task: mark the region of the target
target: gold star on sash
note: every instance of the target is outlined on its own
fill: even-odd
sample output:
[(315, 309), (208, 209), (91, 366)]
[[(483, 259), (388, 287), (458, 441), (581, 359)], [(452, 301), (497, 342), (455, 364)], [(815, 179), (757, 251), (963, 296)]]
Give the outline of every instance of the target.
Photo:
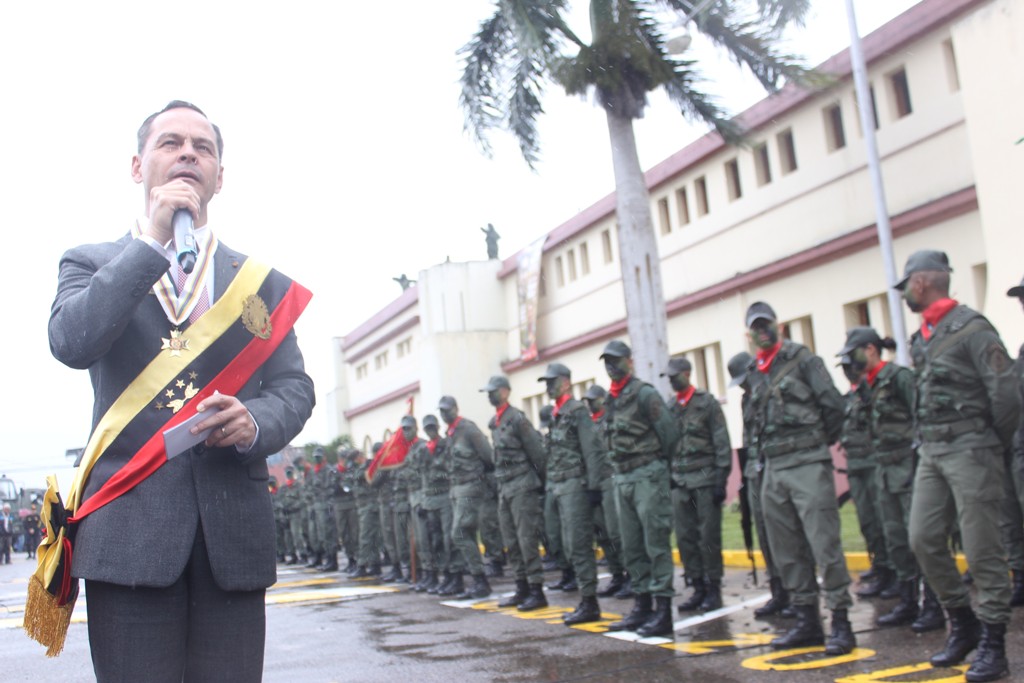
[[(178, 378), (173, 383), (174, 386), (182, 390), (183, 398), (174, 398), (175, 392), (173, 388), (167, 388), (162, 394), (169, 400), (165, 401), (157, 401), (154, 405), (157, 410), (161, 410), (165, 408), (171, 409), (173, 413), (177, 413), (190, 400), (199, 393), (201, 387), (196, 387), (194, 383), (190, 380), (186, 386), (184, 378)], [(198, 378), (198, 374), (191, 370), (188, 374), (190, 379), (194, 380)]]
[(180, 356), (182, 351), (189, 351), (189, 339), (185, 338), (181, 336), (181, 331), (175, 328), (170, 331), (170, 339), (166, 338), (162, 338), (163, 345), (160, 350), (169, 350), (171, 356)]

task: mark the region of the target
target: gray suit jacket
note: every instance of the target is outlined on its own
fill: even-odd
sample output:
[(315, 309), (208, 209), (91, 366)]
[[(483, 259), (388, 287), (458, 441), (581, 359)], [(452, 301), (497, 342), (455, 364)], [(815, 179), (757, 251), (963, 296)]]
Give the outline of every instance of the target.
[[(300, 432), (314, 405), (314, 393), (293, 331), (237, 394), (260, 428), (256, 445), (243, 456), (233, 448), (204, 450), (201, 445), (169, 461), (132, 490), (92, 513), (76, 526), (72, 572), (77, 577), (117, 584), (163, 587), (171, 584), (183, 573), (201, 523), (216, 583), (224, 590), (253, 590), (270, 586), (276, 580), (275, 531), (265, 458), (281, 449)], [(127, 236), (116, 242), (82, 246), (69, 250), (62, 258), (49, 327), (50, 348), (56, 358), (70, 367), (89, 370), (94, 392), (93, 428), (147, 357), (151, 359), (172, 327), (150, 288), (168, 268), (167, 260), (144, 242)], [(245, 257), (220, 243), (215, 256), (215, 300), (230, 283)], [(96, 492), (95, 484), (86, 483), (85, 498)]]

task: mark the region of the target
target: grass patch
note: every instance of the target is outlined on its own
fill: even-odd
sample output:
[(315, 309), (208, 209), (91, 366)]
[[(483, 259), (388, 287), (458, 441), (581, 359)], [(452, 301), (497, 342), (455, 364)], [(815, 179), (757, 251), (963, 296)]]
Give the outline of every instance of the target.
[[(849, 501), (839, 508), (840, 517), (842, 546), (845, 552), (866, 551), (864, 539), (860, 532), (854, 504)], [(741, 522), (741, 517), (738, 503), (734, 502), (724, 507), (723, 511), (722, 532), (723, 550), (745, 550)], [(758, 547), (756, 529), (753, 532), (755, 549)]]

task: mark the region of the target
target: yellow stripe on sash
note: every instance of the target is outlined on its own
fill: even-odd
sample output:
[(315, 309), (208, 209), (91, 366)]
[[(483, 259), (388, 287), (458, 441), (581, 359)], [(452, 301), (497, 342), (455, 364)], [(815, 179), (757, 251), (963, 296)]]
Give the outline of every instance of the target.
[(244, 299), (258, 290), (269, 273), (271, 267), (247, 259), (224, 293), (207, 312), (188, 328), (189, 350), (177, 356), (161, 352), (124, 391), (109, 408), (97, 425), (88, 443), (76, 472), (69, 494), (66, 509), (72, 514), (79, 508), (86, 481), (95, 462), (131, 421), (156, 398), (158, 394), (204, 351), (236, 322), (242, 313)]

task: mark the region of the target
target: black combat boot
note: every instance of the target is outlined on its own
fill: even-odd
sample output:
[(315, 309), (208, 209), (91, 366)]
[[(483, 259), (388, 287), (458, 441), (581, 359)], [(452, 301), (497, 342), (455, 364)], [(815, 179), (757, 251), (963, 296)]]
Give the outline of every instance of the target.
[(651, 617), (640, 627), (636, 631), (637, 635), (644, 638), (658, 636), (670, 636), (674, 633), (673, 623), (673, 619), (671, 611), (672, 601), (672, 597), (658, 596), (655, 602), (656, 603)]
[(500, 578), (504, 576), (503, 569), (503, 563), (497, 560), (494, 560), (487, 564), (485, 571), (485, 576), (489, 578)]
[(401, 568), (399, 564), (395, 564), (389, 573), (381, 577), (381, 581), (386, 583), (400, 581), (403, 577)]
[(892, 569), (884, 567), (875, 567), (875, 577), (869, 582), (863, 585), (854, 592), (859, 598), (868, 598), (879, 597), (886, 590), (890, 588), (893, 584), (897, 583), (895, 573)]
[(521, 604), (527, 597), (529, 593), (529, 583), (524, 579), (516, 579), (516, 589), (514, 594), (498, 602), (498, 608), (516, 607)]
[(575, 576), (574, 571), (571, 567), (562, 569), (561, 578), (557, 581), (546, 585), (547, 590), (564, 590), (565, 586), (575, 585)]
[(546, 553), (543, 560), (542, 565), (543, 571), (547, 572), (550, 571), (555, 571), (559, 569), (558, 563), (552, 555)]
[(355, 571), (355, 569), (358, 565), (357, 560), (351, 556), (347, 556), (347, 564), (344, 570), (346, 573), (350, 571)]
[(970, 606), (946, 609), (950, 622), (950, 631), (948, 635), (944, 650), (932, 656), (929, 660), (933, 667), (951, 667), (962, 662), (969, 653), (978, 646), (981, 636), (981, 624), (974, 613)]
[(305, 565), (305, 567), (310, 568), (315, 568), (322, 563), (323, 559), (323, 553), (318, 551), (315, 555), (311, 555), (309, 559)]
[(785, 634), (770, 641), (771, 648), (779, 650), (801, 647), (823, 645), (825, 640), (817, 605), (793, 605), (792, 609), (796, 612), (797, 623)]
[(877, 569), (876, 565), (872, 564), (868, 571), (861, 573), (858, 577), (858, 583), (863, 584), (869, 583), (875, 579), (877, 575)]
[(425, 582), (421, 591), (429, 593), (432, 591), (436, 593), (437, 588), (440, 584), (437, 570), (431, 570), (425, 573), (427, 574)]
[(434, 585), (428, 587), (426, 591), (429, 594), (438, 594), (440, 590), (446, 589), (454, 579), (452, 574), (447, 571), (443, 571), (443, 580), (439, 577), (435, 576), (435, 580)]
[(835, 609), (832, 614), (832, 629), (825, 645), (825, 655), (836, 656), (851, 653), (856, 646), (856, 639), (851, 626), (846, 609)]
[(336, 553), (326, 553), (324, 560), (318, 567), (320, 572), (338, 571), (339, 567)]
[(431, 576), (434, 572), (431, 570), (424, 570), (417, 581), (412, 587), (413, 591), (418, 592), (424, 592)]
[(455, 596), (455, 599), (460, 600), (479, 599), (484, 598), (491, 594), (491, 589), (486, 577), (484, 574), (473, 575), (473, 582), (472, 586)]
[(934, 592), (926, 581), (923, 584), (923, 597), (922, 606), (918, 617), (911, 625), (911, 629), (916, 633), (923, 633), (938, 630), (944, 630), (946, 625), (945, 614)]
[(683, 613), (697, 611), (707, 596), (707, 586), (703, 578), (696, 578), (689, 582), (694, 591), (690, 597), (677, 606), (678, 612)]
[(461, 573), (454, 573), (446, 587), (443, 587), (437, 591), (437, 595), (443, 597), (448, 597), (457, 596), (465, 592), (463, 576)]
[(624, 586), (627, 581), (627, 578), (624, 572), (619, 572), (612, 575), (612, 577), (608, 585), (604, 588), (597, 591), (597, 597), (610, 597), (614, 595)]
[(1005, 653), (1005, 642), (1006, 624), (998, 624), (981, 622), (981, 628), (982, 634), (976, 655), (965, 675), (966, 680), (970, 683), (981, 683), (997, 680), (1009, 674), (1008, 664)]
[(764, 605), (754, 611), (755, 618), (763, 618), (778, 614), (784, 609), (789, 607), (789, 594), (783, 586), (780, 578), (773, 576), (770, 580), (771, 599)]
[(884, 627), (899, 626), (910, 624), (919, 616), (918, 598), (919, 599), (917, 578), (908, 581), (900, 582), (900, 602), (887, 614), (880, 616), (877, 620), (877, 624)]
[(635, 597), (634, 590), (633, 592), (631, 578), (627, 571), (626, 576), (626, 580), (622, 587), (611, 597), (618, 599), (629, 599)]
[(359, 566), (349, 577), (353, 579), (357, 579), (366, 578), (372, 576), (370, 570), (365, 566)]
[(1016, 607), (1024, 605), (1024, 570), (1014, 570), (1013, 573), (1012, 588), (1012, 592), (1010, 604), (1012, 607)]
[(293, 554), (288, 557), (285, 563), (287, 565), (296, 565), (299, 561), (297, 554)]
[(544, 587), (542, 583), (528, 584), (528, 596), (517, 606), (517, 610), (521, 612), (527, 612), (548, 607), (548, 602), (544, 593)]
[(634, 598), (634, 605), (632, 610), (627, 616), (620, 620), (609, 624), (608, 631), (634, 631), (643, 625), (649, 620), (653, 613), (652, 606), (652, 596), (648, 593), (637, 593)]
[(698, 607), (699, 611), (706, 612), (721, 608), (723, 604), (721, 593), (721, 584), (720, 580), (706, 580), (705, 579), (706, 596)]
[(596, 596), (583, 596), (575, 611), (563, 617), (564, 623), (568, 626), (585, 623), (601, 621), (601, 611)]

